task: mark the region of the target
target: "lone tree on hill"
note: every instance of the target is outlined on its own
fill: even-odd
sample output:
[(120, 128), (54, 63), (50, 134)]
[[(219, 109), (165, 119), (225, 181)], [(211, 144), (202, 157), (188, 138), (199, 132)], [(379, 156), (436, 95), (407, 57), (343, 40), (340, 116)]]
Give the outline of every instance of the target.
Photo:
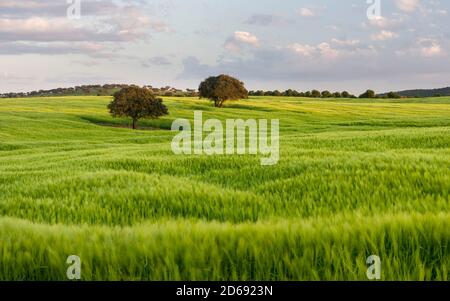
[(132, 118), (132, 125), (133, 129), (136, 129), (138, 120), (144, 118), (150, 118), (155, 119), (168, 114), (168, 110), (160, 98), (156, 98), (150, 90), (138, 87), (127, 87), (115, 93), (113, 101), (108, 106), (108, 108), (113, 117), (128, 117)]
[(237, 79), (227, 75), (220, 75), (216, 77), (210, 77), (205, 80), (200, 84), (199, 89), (199, 94), (200, 98), (206, 98), (214, 101), (215, 107), (223, 107), (224, 102), (230, 100), (248, 99), (248, 92), (245, 88), (243, 83)]

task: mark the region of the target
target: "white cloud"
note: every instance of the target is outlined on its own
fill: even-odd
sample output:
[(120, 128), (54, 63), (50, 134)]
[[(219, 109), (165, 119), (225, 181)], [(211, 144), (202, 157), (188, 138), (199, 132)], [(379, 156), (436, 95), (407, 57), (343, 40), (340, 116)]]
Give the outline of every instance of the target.
[(28, 19), (5, 19), (7, 18), (0, 19), (0, 28), (1, 32), (12, 32), (14, 31), (18, 33), (27, 32), (33, 32), (35, 33), (59, 30), (60, 27), (62, 30), (66, 30), (70, 27), (70, 23), (68, 19), (64, 18), (52, 19), (52, 20), (44, 18), (37, 17), (33, 17)]
[(326, 59), (336, 59), (340, 54), (340, 52), (336, 49), (332, 48), (330, 44), (325, 42), (318, 45), (317, 48), (319, 51), (322, 57)]
[(257, 37), (253, 35), (248, 32), (236, 31), (234, 35), (235, 39), (238, 41), (255, 46), (257, 46), (259, 42)]
[(289, 45), (287, 48), (293, 51), (298, 54), (306, 57), (310, 57), (314, 55), (316, 53), (317, 49), (316, 47), (308, 45), (304, 45), (297, 43), (296, 43)]
[(399, 35), (391, 31), (385, 30), (383, 30), (378, 33), (371, 36), (371, 39), (375, 41), (383, 41), (391, 39), (399, 37), (397, 36)]
[(395, 53), (399, 56), (403, 57), (408, 56), (416, 57), (421, 56), (421, 57), (430, 58), (441, 57), (446, 55), (446, 51), (442, 46), (437, 40), (428, 38), (420, 38), (416, 41), (414, 46), (406, 50), (397, 50)]
[(259, 41), (257, 37), (248, 32), (240, 31), (236, 31), (233, 36), (228, 38), (225, 43), (225, 48), (231, 51), (237, 52), (241, 51), (243, 47), (247, 46), (258, 47), (259, 45)]
[(314, 17), (316, 15), (311, 9), (307, 8), (300, 8), (299, 13), (300, 16), (305, 17)]
[(375, 18), (370, 19), (369, 24), (374, 27), (383, 28), (385, 28), (389, 26), (389, 22), (388, 21), (385, 17), (379, 16), (377, 17), (373, 17)]
[(338, 58), (340, 54), (339, 50), (332, 47), (329, 43), (324, 42), (314, 46), (308, 45), (304, 45), (297, 43), (292, 44), (287, 46), (287, 50), (288, 49), (301, 56), (306, 57), (317, 57), (330, 60)]
[(442, 48), (437, 42), (433, 41), (428, 45), (426, 46), (422, 46), (422, 48), (420, 50), (421, 55), (424, 57), (429, 57), (427, 58), (434, 57), (442, 56), (444, 53), (444, 52)]
[(334, 38), (331, 41), (331, 42), (340, 46), (355, 46), (361, 43), (360, 42), (359, 40), (345, 40)]
[(372, 27), (383, 29), (387, 29), (397, 27), (402, 24), (405, 20), (405, 16), (397, 16), (397, 18), (396, 19), (392, 18), (388, 18), (381, 16), (378, 17), (370, 19), (369, 24)]
[(44, 1), (28, 0), (17, 1), (9, 0), (2, 0), (0, 4), (0, 8), (1, 8), (6, 11), (7, 9), (12, 10), (12, 9), (17, 10), (24, 10), (43, 9), (47, 9), (52, 6), (50, 2), (51, 1), (42, 0)]
[(395, 0), (395, 2), (398, 8), (403, 11), (408, 12), (412, 12), (416, 10), (420, 5), (420, 1), (418, 0)]
[(284, 48), (298, 56), (310, 60), (317, 60), (338, 61), (342, 59), (360, 57), (373, 57), (378, 53), (376, 48), (370, 45), (364, 45), (359, 40), (353, 39), (341, 39), (333, 38), (328, 42), (324, 42), (314, 45), (295, 43), (289, 45)]

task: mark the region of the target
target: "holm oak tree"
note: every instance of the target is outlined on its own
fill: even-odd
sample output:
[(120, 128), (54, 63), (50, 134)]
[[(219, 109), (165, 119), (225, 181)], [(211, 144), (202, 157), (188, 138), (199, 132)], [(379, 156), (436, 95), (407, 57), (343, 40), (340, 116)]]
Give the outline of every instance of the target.
[(108, 108), (113, 117), (128, 117), (132, 119), (132, 128), (136, 130), (138, 121), (143, 118), (150, 118), (155, 119), (168, 114), (168, 109), (163, 103), (162, 99), (156, 98), (150, 90), (134, 86), (125, 88), (115, 93), (113, 101), (108, 106)]
[(205, 98), (209, 99), (214, 102), (216, 107), (223, 107), (224, 101), (231, 100), (248, 99), (248, 92), (244, 86), (243, 82), (242, 82), (237, 79), (227, 75), (220, 75), (216, 77), (210, 77), (205, 80), (200, 84), (199, 89), (199, 94), (200, 98)]

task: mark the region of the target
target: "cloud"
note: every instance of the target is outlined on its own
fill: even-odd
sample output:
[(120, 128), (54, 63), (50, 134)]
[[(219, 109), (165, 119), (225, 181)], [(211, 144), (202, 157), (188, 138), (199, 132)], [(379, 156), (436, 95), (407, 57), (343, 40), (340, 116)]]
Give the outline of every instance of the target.
[(325, 26), (325, 29), (335, 31), (339, 31), (340, 29), (340, 27), (336, 25), (329, 25)]
[(5, 81), (28, 81), (33, 79), (33, 78), (28, 76), (26, 77), (10, 73), (6, 71), (2, 71), (4, 72), (0, 72), (0, 79), (4, 80)]
[(334, 38), (330, 41), (332, 41), (332, 43), (342, 46), (355, 46), (360, 44), (360, 41), (358, 40), (352, 40), (340, 39)]
[(10, 42), (25, 41), (52, 42), (57, 41), (117, 41), (121, 40), (120, 35), (109, 32), (98, 32), (100, 31), (75, 26), (71, 21), (65, 18), (50, 18), (33, 17), (25, 19), (0, 19), (0, 41), (12, 41)]
[(257, 37), (248, 32), (240, 31), (236, 31), (233, 36), (229, 37), (226, 41), (225, 44), (225, 48), (228, 50), (235, 52), (239, 52), (246, 46), (258, 47), (259, 45), (259, 41)]
[[(357, 66), (359, 57), (366, 59), (377, 55), (377, 51), (373, 46), (365, 45), (356, 39), (342, 39), (334, 38), (329, 41), (324, 41), (318, 44), (298, 43), (293, 43), (282, 46), (278, 46), (272, 47), (265, 44), (248, 48), (245, 57), (238, 56), (224, 57), (219, 58), (216, 65), (209, 65), (201, 64), (197, 58), (193, 57), (186, 58), (183, 62), (184, 70), (180, 76), (182, 78), (189, 78), (197, 76), (201, 77), (217, 73), (239, 74), (240, 69), (245, 70), (241, 73), (254, 76), (256, 80), (261, 77), (261, 73), (271, 73), (264, 76), (277, 80), (290, 79), (287, 74), (292, 74), (293, 78), (298, 78), (300, 72), (303, 75), (310, 72), (311, 76), (319, 72), (316, 67), (320, 65), (323, 73), (327, 68), (334, 69), (333, 65), (349, 60), (351, 65)], [(252, 39), (253, 42), (256, 46), (256, 41)], [(298, 71), (303, 70), (305, 73)], [(280, 76), (279, 79), (275, 76)]]
[(107, 59), (112, 57), (111, 52), (102, 43), (88, 42), (74, 42), (70, 43), (60, 42), (51, 43), (39, 42), (0, 42), (0, 55), (15, 55), (30, 54), (53, 55), (80, 54), (96, 58), (97, 59)]
[(166, 57), (160, 56), (154, 56), (156, 57), (152, 57), (145, 61), (142, 61), (141, 63), (143, 67), (149, 68), (152, 66), (150, 65), (161, 66), (168, 66), (172, 64)]
[[(381, 16), (380, 16), (370, 19), (368, 25), (372, 27), (382, 29), (391, 29), (400, 27), (405, 21), (405, 17), (403, 16), (395, 16), (398, 18), (388, 18)], [(367, 26), (367, 24), (364, 23), (364, 26)]]
[(315, 12), (311, 9), (307, 8), (300, 8), (299, 13), (300, 16), (305, 17), (312, 17), (316, 16)]
[(234, 36), (235, 40), (243, 43), (248, 44), (255, 46), (259, 46), (258, 45), (259, 42), (257, 37), (253, 35), (248, 32), (236, 31)]
[(311, 57), (317, 53), (317, 47), (312, 46), (308, 45), (304, 45), (297, 43), (295, 43), (288, 46), (286, 47), (296, 53), (305, 57)]
[(418, 0), (395, 0), (395, 3), (399, 9), (405, 12), (412, 12), (416, 10), (420, 5), (420, 1)]
[(285, 48), (298, 56), (308, 59), (311, 61), (335, 61), (355, 57), (370, 57), (377, 54), (377, 50), (373, 46), (360, 44), (362, 43), (358, 40), (351, 40), (334, 38), (329, 42), (322, 42), (316, 45), (312, 45), (296, 43), (289, 45)]
[(398, 36), (398, 34), (391, 31), (385, 30), (383, 30), (378, 33), (372, 35), (371, 38), (372, 40), (377, 41), (383, 41), (395, 38), (399, 37)]
[(432, 57), (436, 57), (444, 55), (444, 51), (440, 44), (437, 41), (427, 39), (419, 41), (420, 47), (420, 54), (424, 57), (430, 58)]
[(61, 85), (65, 86), (86, 85), (90, 84), (109, 83), (125, 82), (121, 75), (115, 76), (107, 75), (109, 76), (104, 76), (97, 74), (96, 75), (94, 70), (92, 73), (68, 73), (60, 74), (56, 76), (52, 77), (47, 77), (44, 81), (53, 85), (61, 86)]
[(446, 51), (439, 41), (431, 38), (420, 38), (416, 40), (415, 44), (408, 49), (404, 50), (400, 50), (396, 51), (397, 56), (402, 57), (410, 56), (411, 57), (418, 58), (416, 57), (433, 58), (442, 57), (446, 55)]
[(96, 24), (83, 24), (72, 21), (66, 18), (50, 18), (34, 17), (23, 19), (12, 19), (0, 18), (0, 41), (38, 41), (43, 42), (66, 41), (88, 41), (107, 42), (114, 41), (118, 42), (133, 41), (150, 37), (149, 29), (159, 32), (165, 32), (169, 31), (167, 26), (160, 22), (152, 21), (134, 10), (125, 10), (122, 15), (113, 16)]
[[(66, 17), (67, 1), (56, 1), (44, 0), (40, 1), (28, 0), (19, 1), (1, 0), (0, 5), (0, 41), (4, 47), (3, 54), (8, 53), (13, 49), (17, 50), (16, 54), (36, 53), (45, 54), (64, 54), (81, 53), (85, 51), (86, 55), (93, 56), (94, 51), (83, 45), (91, 45), (104, 44), (102, 48), (108, 47), (112, 41), (117, 44), (148, 40), (153, 33), (172, 32), (171, 28), (166, 24), (158, 19), (149, 17), (141, 7), (137, 7), (134, 3), (121, 5), (109, 0), (84, 0), (82, 3), (81, 20), (72, 20)], [(101, 53), (106, 54), (106, 50)]]
[[(378, 52), (384, 48), (378, 49), (372, 45), (367, 45), (356, 39), (333, 38), (316, 44), (308, 43), (293, 43), (282, 46), (272, 46), (263, 45), (259, 47), (249, 48), (245, 56), (235, 56), (217, 59), (216, 64), (205, 64), (195, 57), (187, 57), (183, 62), (183, 71), (178, 78), (185, 79), (199, 79), (214, 74), (226, 73), (250, 81), (280, 81), (288, 83), (305, 81), (310, 82), (322, 82), (330, 80), (356, 80), (366, 77), (374, 78), (378, 75), (382, 78), (381, 73), (385, 72), (381, 66), (387, 63), (381, 60)], [(386, 68), (387, 72), (390, 72), (390, 68)]]
[[(19, 1), (9, 0), (2, 0), (0, 3), (0, 17), (15, 17), (19, 16), (23, 18), (35, 16), (46, 17), (59, 17), (61, 18), (66, 16), (68, 7), (67, 1), (43, 0), (23, 0)], [(106, 16), (109, 14), (114, 13), (120, 7), (112, 0), (82, 0), (82, 17), (95, 16), (100, 16), (98, 15)]]
[[(415, 57), (404, 56), (400, 58), (388, 49), (381, 48), (376, 51), (370, 46), (359, 45), (350, 50), (344, 50), (331, 42), (326, 44), (306, 47), (300, 43), (294, 47), (266, 48), (254, 48), (252, 56), (240, 57), (224, 60), (219, 60), (214, 64), (205, 64), (195, 57), (188, 57), (183, 60), (183, 70), (177, 79), (197, 81), (214, 74), (229, 74), (239, 78), (256, 89), (271, 87), (285, 88), (310, 89), (314, 88), (325, 89), (349, 89), (353, 86), (358, 94), (360, 89), (375, 88), (383, 91), (396, 89), (400, 86), (414, 87), (414, 84), (423, 84), (422, 76), (435, 75), (439, 78), (448, 74), (449, 62), (440, 60), (419, 60)], [(339, 57), (331, 60), (325, 60), (318, 53), (325, 51), (330, 48), (339, 51)]]
[(291, 22), (282, 17), (277, 15), (269, 14), (256, 14), (251, 16), (243, 23), (250, 25), (269, 26), (270, 26), (286, 24)]
[(105, 23), (109, 24), (112, 28), (112, 31), (117, 33), (122, 36), (128, 36), (126, 40), (137, 39), (149, 35), (149, 31), (150, 29), (156, 32), (173, 32), (173, 30), (163, 21), (151, 18), (142, 11), (142, 9), (134, 6), (126, 6), (119, 9), (113, 14), (106, 18)]

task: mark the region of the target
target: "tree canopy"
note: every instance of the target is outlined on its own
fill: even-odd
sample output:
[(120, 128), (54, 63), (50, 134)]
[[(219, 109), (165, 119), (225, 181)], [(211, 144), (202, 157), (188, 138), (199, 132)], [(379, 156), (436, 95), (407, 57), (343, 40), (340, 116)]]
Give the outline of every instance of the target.
[(223, 107), (224, 101), (231, 100), (248, 99), (248, 92), (244, 86), (243, 82), (242, 82), (237, 79), (227, 75), (220, 75), (215, 77), (210, 77), (205, 80), (200, 84), (199, 89), (199, 94), (200, 98), (205, 98), (209, 99), (214, 102), (216, 107)]
[(320, 98), (321, 96), (321, 92), (317, 90), (313, 90), (312, 89), (311, 94), (310, 96), (314, 98)]
[(326, 90), (321, 93), (322, 98), (328, 98), (332, 97), (331, 91), (330, 93), (328, 90)]
[(163, 103), (162, 99), (156, 98), (150, 90), (138, 87), (127, 87), (115, 93), (113, 101), (107, 106), (113, 117), (130, 117), (133, 122), (133, 129), (136, 129), (138, 120), (144, 118), (151, 118), (155, 119), (168, 114), (168, 109)]

